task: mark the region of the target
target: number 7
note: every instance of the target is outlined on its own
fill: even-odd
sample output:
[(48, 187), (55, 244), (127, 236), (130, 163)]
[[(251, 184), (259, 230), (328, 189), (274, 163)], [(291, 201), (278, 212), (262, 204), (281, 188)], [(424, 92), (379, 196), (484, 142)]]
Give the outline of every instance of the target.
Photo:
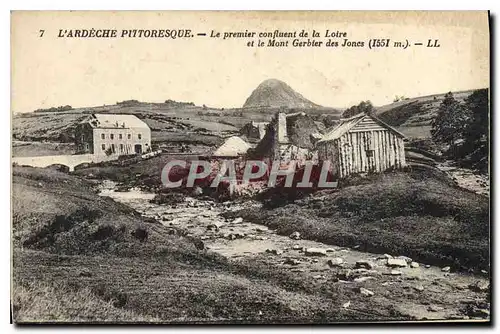
[(46, 30), (40, 30), (40, 37), (43, 37), (43, 35), (45, 31)]

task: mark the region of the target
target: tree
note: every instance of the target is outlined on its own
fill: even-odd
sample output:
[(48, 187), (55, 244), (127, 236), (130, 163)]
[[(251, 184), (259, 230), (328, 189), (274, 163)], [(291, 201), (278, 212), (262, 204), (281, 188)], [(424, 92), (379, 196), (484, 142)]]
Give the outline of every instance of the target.
[(481, 89), (473, 92), (465, 101), (465, 106), (470, 114), (469, 120), (464, 129), (463, 138), (464, 136), (464, 142), (460, 150), (458, 158), (468, 162), (475, 168), (486, 172), (488, 169), (489, 143), (489, 94), (488, 89)]
[(480, 89), (473, 92), (465, 101), (465, 105), (470, 113), (470, 120), (465, 127), (464, 136), (467, 141), (478, 142), (487, 140), (489, 132), (489, 94), (488, 89)]
[(436, 118), (433, 120), (432, 125), (431, 134), (434, 141), (448, 144), (451, 147), (455, 145), (457, 140), (463, 138), (463, 131), (469, 118), (467, 110), (460, 102), (456, 100), (451, 92), (446, 94), (439, 108)]
[(344, 111), (342, 115), (343, 118), (348, 118), (356, 115), (360, 113), (372, 114), (375, 110), (374, 106), (372, 105), (371, 101), (367, 100), (368, 101), (362, 101), (360, 104), (352, 106)]

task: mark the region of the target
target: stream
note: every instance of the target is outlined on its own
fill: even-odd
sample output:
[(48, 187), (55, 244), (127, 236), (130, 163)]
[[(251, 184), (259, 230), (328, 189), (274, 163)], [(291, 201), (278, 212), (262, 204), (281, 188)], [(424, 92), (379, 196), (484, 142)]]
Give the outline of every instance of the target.
[[(488, 278), (470, 274), (449, 272), (444, 268), (417, 263), (413, 263), (407, 258), (407, 266), (389, 267), (387, 258), (391, 255), (369, 253), (308, 240), (279, 235), (265, 226), (246, 221), (241, 218), (227, 220), (221, 215), (227, 211), (234, 211), (251, 206), (260, 206), (257, 202), (234, 203), (230, 202), (220, 203), (188, 197), (184, 202), (173, 205), (160, 205), (149, 202), (156, 195), (133, 188), (126, 192), (117, 192), (115, 183), (105, 180), (100, 187), (100, 195), (110, 197), (133, 208), (145, 217), (151, 217), (161, 222), (166, 227), (177, 227), (187, 230), (191, 236), (200, 238), (208, 251), (218, 253), (231, 260), (246, 258), (263, 259), (266, 263), (288, 270), (302, 276), (308, 280), (314, 280), (326, 284), (332, 280), (332, 267), (354, 268), (365, 267), (358, 270), (359, 276), (352, 282), (340, 280), (338, 284), (359, 284), (375, 292), (375, 297), (383, 304), (391, 305), (400, 313), (420, 319), (484, 319), (489, 317)], [(367, 266), (363, 265), (363, 261), (370, 262)], [(355, 265), (360, 260), (361, 264)]]

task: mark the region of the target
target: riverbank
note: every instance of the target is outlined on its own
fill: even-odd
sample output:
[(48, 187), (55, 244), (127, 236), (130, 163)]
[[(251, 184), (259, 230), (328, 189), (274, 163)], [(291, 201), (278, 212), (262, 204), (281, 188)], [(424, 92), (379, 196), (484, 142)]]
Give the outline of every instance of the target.
[[(146, 217), (158, 220), (168, 229), (179, 231), (188, 236), (201, 239), (207, 251), (227, 258), (232, 265), (245, 268), (257, 265), (269, 271), (278, 270), (286, 272), (291, 281), (303, 282), (307, 290), (321, 291), (321, 296), (335, 299), (334, 303), (344, 310), (360, 317), (365, 313), (388, 317), (393, 320), (402, 318), (419, 320), (430, 319), (484, 319), (488, 311), (488, 280), (484, 277), (463, 273), (411, 261), (406, 257), (397, 257), (404, 254), (376, 254), (309, 240), (304, 240), (298, 232), (290, 236), (278, 235), (270, 226), (269, 221), (252, 222), (237, 216), (241, 209), (262, 211), (260, 203), (251, 201), (222, 203), (188, 197), (174, 205), (159, 205), (150, 202), (154, 194), (134, 189), (128, 192), (115, 192), (112, 184), (108, 183), (101, 191), (101, 195), (110, 197), (117, 201), (132, 207)], [(400, 265), (388, 266), (388, 258), (394, 258)]]

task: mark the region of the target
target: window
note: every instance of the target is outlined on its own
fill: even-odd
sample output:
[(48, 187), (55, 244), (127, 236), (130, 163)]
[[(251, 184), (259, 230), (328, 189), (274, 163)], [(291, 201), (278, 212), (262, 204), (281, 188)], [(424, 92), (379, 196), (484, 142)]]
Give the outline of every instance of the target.
[(142, 135), (140, 134), (138, 134), (138, 138), (139, 140), (142, 139)]
[(114, 138), (114, 134), (110, 134), (110, 139), (113, 140)]
[(119, 134), (119, 138), (120, 140), (123, 139), (122, 136), (122, 134)]
[(106, 149), (106, 145), (104, 144), (101, 145), (103, 151), (107, 150)]
[(101, 139), (105, 139), (105, 134), (101, 134)]
[(115, 153), (115, 144), (111, 144), (111, 149), (112, 153)]
[(120, 144), (120, 152), (123, 152), (124, 150), (124, 145), (122, 144)]
[(131, 134), (127, 134), (127, 138), (130, 139), (131, 139)]

